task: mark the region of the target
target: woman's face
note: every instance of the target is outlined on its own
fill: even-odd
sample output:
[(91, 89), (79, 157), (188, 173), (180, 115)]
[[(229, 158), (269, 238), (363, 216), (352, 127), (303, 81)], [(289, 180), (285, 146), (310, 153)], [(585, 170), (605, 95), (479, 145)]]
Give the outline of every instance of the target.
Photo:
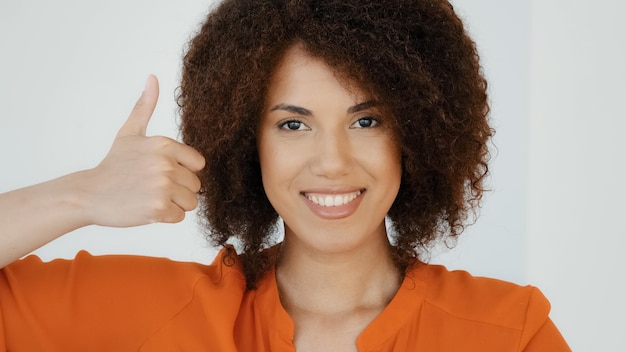
[(315, 251), (334, 252), (354, 250), (367, 243), (372, 243), (371, 238), (386, 240), (384, 218), (396, 197), (400, 186), (401, 168), (399, 147), (394, 141), (390, 120), (381, 115), (376, 102), (354, 89), (347, 89), (335, 76), (325, 62), (309, 56), (299, 47), (295, 46), (287, 51), (271, 80), (258, 133), (258, 148), (264, 188), (270, 202), (284, 221), (286, 241), (299, 244)]

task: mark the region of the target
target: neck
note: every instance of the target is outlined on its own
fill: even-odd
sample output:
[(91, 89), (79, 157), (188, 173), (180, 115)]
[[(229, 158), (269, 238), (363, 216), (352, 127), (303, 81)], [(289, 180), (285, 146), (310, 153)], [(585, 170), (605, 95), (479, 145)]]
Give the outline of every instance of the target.
[(307, 248), (296, 241), (291, 241), (287, 235), (282, 245), (276, 267), (276, 276), (283, 306), (291, 314), (297, 312), (324, 315), (334, 315), (365, 310), (381, 311), (394, 296), (401, 282), (400, 274), (390, 255), (390, 245), (385, 235), (360, 247), (349, 251), (328, 253)]

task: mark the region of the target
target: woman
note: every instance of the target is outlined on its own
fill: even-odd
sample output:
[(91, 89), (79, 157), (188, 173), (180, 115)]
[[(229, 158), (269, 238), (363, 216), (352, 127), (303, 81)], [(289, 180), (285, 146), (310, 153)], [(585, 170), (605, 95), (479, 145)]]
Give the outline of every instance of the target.
[[(419, 258), (435, 240), (458, 236), (481, 199), (488, 158), (487, 142), (492, 133), (487, 121), (486, 83), (481, 74), (475, 47), (447, 1), (242, 1), (224, 1), (208, 18), (190, 45), (184, 63), (180, 98), (184, 145), (162, 137), (145, 138), (145, 129), (159, 94), (155, 78), (149, 78), (143, 96), (120, 131), (109, 154), (98, 167), (3, 195), (0, 201), (3, 229), (0, 255), (5, 266), (0, 284), (1, 343), (7, 350), (111, 350), (322, 351), (415, 350), (438, 351), (568, 351), (568, 347), (548, 317), (549, 304), (537, 289), (472, 276), (423, 263)], [(73, 260), (42, 264), (35, 256), (13, 262), (36, 247), (76, 228), (87, 225), (132, 226), (158, 221), (175, 223), (196, 206), (197, 191), (210, 240), (224, 248), (211, 266), (132, 256), (94, 257), (82, 252)], [(271, 241), (280, 217), (283, 221), (285, 236), (281, 244)], [(22, 215), (42, 213), (35, 221)]]

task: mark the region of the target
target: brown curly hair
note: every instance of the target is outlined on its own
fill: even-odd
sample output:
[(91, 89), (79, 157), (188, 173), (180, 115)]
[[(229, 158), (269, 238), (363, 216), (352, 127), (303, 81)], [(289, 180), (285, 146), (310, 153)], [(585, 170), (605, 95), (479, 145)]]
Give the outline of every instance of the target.
[[(184, 58), (182, 80), (178, 101), (181, 111), (181, 128), (184, 141), (204, 155), (207, 164), (200, 176), (202, 181), (200, 213), (213, 244), (225, 246), (230, 239), (240, 240), (243, 269), (250, 289), (272, 264), (263, 251), (272, 241), (278, 219), (264, 192), (256, 146), (256, 133), (270, 77), (287, 49), (297, 43), (311, 55), (323, 59), (345, 81), (355, 85), (382, 103), (384, 111), (394, 119), (394, 126), (402, 154), (402, 176), (400, 190), (388, 214), (393, 226), (391, 234), (395, 261), (401, 271), (417, 261), (437, 239), (457, 237), (479, 205), (483, 192), (483, 181), (487, 174), (489, 154), (487, 143), (493, 132), (488, 123), (487, 83), (482, 75), (475, 44), (467, 35), (451, 4), (443, 0), (226, 0), (210, 13), (198, 33), (191, 41)], [(235, 254), (233, 249), (223, 260), (232, 260)]]

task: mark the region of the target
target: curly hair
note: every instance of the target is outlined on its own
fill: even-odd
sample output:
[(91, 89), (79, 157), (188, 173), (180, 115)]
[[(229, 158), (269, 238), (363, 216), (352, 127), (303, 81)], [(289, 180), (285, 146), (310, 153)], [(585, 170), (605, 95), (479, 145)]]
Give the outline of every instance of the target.
[[(388, 213), (392, 226), (393, 259), (402, 272), (421, 258), (438, 239), (455, 238), (462, 232), (470, 216), (475, 215), (484, 191), (483, 182), (488, 172), (489, 151), (487, 144), (493, 132), (488, 123), (487, 83), (482, 74), (476, 47), (449, 3), (444, 0), (225, 0), (213, 10), (190, 43), (184, 58), (181, 85), (178, 100), (181, 113), (181, 130), (184, 141), (204, 155), (207, 163), (201, 174), (202, 186), (199, 212), (213, 244), (224, 246), (232, 239), (240, 240), (242, 261), (248, 287), (252, 289), (271, 264), (264, 251), (271, 243), (279, 216), (270, 204), (263, 189), (256, 145), (256, 134), (270, 78), (287, 49), (296, 44), (301, 45), (311, 56), (323, 59), (342, 80), (355, 85), (381, 103), (385, 112), (392, 118), (402, 156), (402, 175), (399, 193)], [(230, 252), (222, 259), (231, 261), (236, 253), (230, 246)]]

